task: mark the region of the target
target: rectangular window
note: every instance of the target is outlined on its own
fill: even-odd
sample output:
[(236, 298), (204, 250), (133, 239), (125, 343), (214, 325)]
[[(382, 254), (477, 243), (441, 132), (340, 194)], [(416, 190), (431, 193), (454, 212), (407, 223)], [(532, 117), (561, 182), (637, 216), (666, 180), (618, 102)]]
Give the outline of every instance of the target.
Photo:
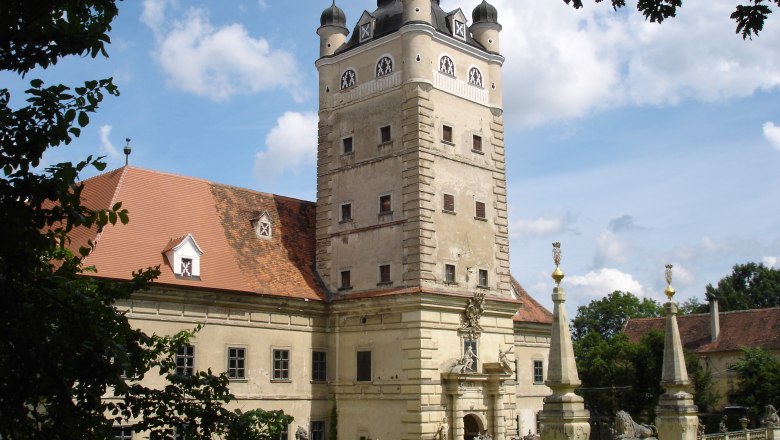
[(445, 282), (448, 283), (455, 283), (455, 265), (451, 264), (445, 264)]
[(482, 287), (484, 288), (488, 286), (488, 271), (484, 269), (479, 269), (478, 272), (478, 287)]
[(325, 431), (325, 421), (312, 421), (311, 423), (310, 436), (310, 440), (326, 440)]
[(289, 428), (289, 426), (284, 426), (282, 431), (276, 436), (275, 435), (274, 440), (288, 440), (289, 436), (288, 432)]
[(383, 195), (379, 197), (379, 214), (387, 214), (392, 212), (392, 200), (391, 195)]
[(229, 379), (245, 379), (246, 363), (246, 349), (237, 347), (228, 347), (228, 375)]
[(544, 384), (544, 362), (536, 359), (533, 363), (533, 374), (534, 384)]
[(190, 258), (182, 258), (181, 261), (181, 276), (184, 277), (191, 277), (192, 275), (193, 264), (193, 260)]
[(113, 437), (114, 440), (132, 440), (132, 427), (112, 427)]
[(391, 142), (392, 141), (392, 137), (391, 126), (385, 126), (380, 128), (380, 142), (383, 143)]
[(289, 350), (281, 349), (273, 349), (273, 380), (290, 380), (290, 354)]
[(324, 382), (327, 380), (326, 361), (326, 352), (322, 351), (312, 351), (312, 381), (320, 382)]
[(453, 130), (451, 126), (444, 125), (442, 128), (442, 140), (445, 142), (452, 143), (453, 141)]
[(481, 136), (475, 135), (473, 135), (472, 146), (472, 150), (478, 152), (482, 152), (482, 140)]
[(486, 206), (484, 202), (477, 201), (476, 203), (475, 201), (475, 217), (479, 219), (485, 219), (486, 217)]
[(344, 222), (353, 220), (352, 219), (352, 204), (350, 203), (345, 203), (341, 204), (341, 217), (340, 221)]
[(372, 381), (372, 351), (357, 351), (357, 368), (356, 381)]
[(454, 195), (450, 194), (444, 194), (443, 197), (443, 210), (447, 212), (455, 212), (455, 204)]
[(477, 341), (470, 339), (464, 339), (464, 354), (463, 358), (464, 364), (464, 371), (475, 372), (477, 371), (477, 364), (478, 360), (477, 349)]
[(392, 284), (391, 277), (391, 267), (389, 264), (379, 265), (379, 284)]
[(351, 281), (351, 271), (349, 270), (344, 270), (340, 272), (340, 289), (348, 289), (352, 288)]
[(349, 154), (353, 153), (353, 139), (352, 137), (348, 137), (343, 139), (342, 140), (342, 154)]
[(194, 346), (190, 345), (178, 348), (175, 358), (176, 364), (176, 374), (182, 376), (192, 376), (194, 373)]

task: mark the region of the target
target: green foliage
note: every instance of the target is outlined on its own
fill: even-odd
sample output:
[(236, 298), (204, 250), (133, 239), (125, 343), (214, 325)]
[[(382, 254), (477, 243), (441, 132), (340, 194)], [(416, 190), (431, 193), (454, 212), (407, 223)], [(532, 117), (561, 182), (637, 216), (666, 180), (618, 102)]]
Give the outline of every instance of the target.
[(777, 405), (780, 401), (780, 358), (761, 348), (744, 348), (742, 358), (729, 368), (737, 373), (739, 380), (736, 390), (730, 397), (733, 402), (750, 408), (750, 412), (754, 419), (758, 418), (763, 412), (765, 406), (769, 404)]
[[(82, 265), (94, 244), (86, 242), (77, 256), (68, 247), (74, 228), (90, 228), (99, 231), (106, 226), (129, 222), (129, 215), (120, 202), (106, 209), (91, 209), (81, 204), (79, 174), (89, 167), (104, 170), (105, 164), (91, 157), (77, 164), (65, 163), (39, 169), (45, 150), (67, 144), (79, 135), (105, 96), (119, 95), (110, 79), (86, 81), (83, 86), (45, 85), (42, 80), (32, 79), (23, 107), (12, 109), (10, 91), (0, 88), (0, 232), (3, 238), (0, 245), (0, 438), (103, 439), (112, 437), (111, 426), (115, 423), (129, 424), (132, 418), (138, 430), (146, 430), (152, 439), (172, 439), (175, 426), (190, 439), (270, 439), (293, 420), (280, 412), (226, 410), (225, 403), (232, 400), (226, 376), (201, 373), (191, 377), (176, 376), (173, 353), (188, 341), (193, 332), (183, 332), (170, 337), (151, 336), (131, 327), (126, 317), (112, 305), (148, 285), (159, 273), (158, 267), (136, 271), (131, 282), (113, 282), (92, 276), (98, 269)], [(104, 55), (111, 21), (117, 13), (115, 0), (8, 0), (0, 17), (0, 69), (24, 75), (36, 68), (47, 68), (65, 55)], [(167, 385), (161, 389), (146, 388), (139, 381), (152, 373), (166, 377)]]
[(707, 313), (709, 310), (709, 304), (703, 303), (696, 297), (692, 297), (678, 305), (678, 311), (680, 315), (686, 315)]
[(711, 371), (702, 366), (698, 356), (692, 353), (686, 352), (685, 355), (686, 368), (693, 387), (694, 402), (697, 406), (701, 414), (715, 409), (714, 406), (720, 398), (719, 394), (713, 389), (713, 380)]
[[(762, 31), (765, 21), (772, 12), (771, 6), (773, 3), (780, 6), (780, 0), (746, 0), (747, 4), (738, 4), (730, 16), (737, 24), (736, 32), (746, 39), (756, 36)], [(682, 7), (682, 0), (637, 0), (637, 10), (642, 13), (647, 20), (660, 23), (668, 18), (676, 16), (677, 9)], [(612, 7), (616, 10), (626, 6), (625, 0), (611, 0)], [(584, 7), (582, 0), (563, 0), (567, 4), (571, 4), (576, 8)], [(604, 0), (595, 0), (597, 4)]]
[(735, 265), (731, 274), (720, 280), (714, 288), (710, 283), (706, 287), (706, 296), (708, 300), (714, 298), (718, 299), (720, 311), (728, 311), (780, 307), (780, 270), (766, 267), (762, 264), (749, 263)]
[(335, 398), (334, 398), (332, 403), (330, 415), (329, 424), (328, 438), (334, 440), (338, 440), (338, 417), (337, 404)]
[(576, 316), (572, 323), (572, 336), (575, 341), (581, 339), (589, 332), (596, 332), (606, 339), (610, 339), (615, 334), (621, 332), (629, 318), (635, 318), (656, 317), (661, 315), (662, 308), (656, 301), (646, 298), (641, 300), (629, 292), (615, 291), (605, 298), (591, 301), (588, 305), (578, 307)]

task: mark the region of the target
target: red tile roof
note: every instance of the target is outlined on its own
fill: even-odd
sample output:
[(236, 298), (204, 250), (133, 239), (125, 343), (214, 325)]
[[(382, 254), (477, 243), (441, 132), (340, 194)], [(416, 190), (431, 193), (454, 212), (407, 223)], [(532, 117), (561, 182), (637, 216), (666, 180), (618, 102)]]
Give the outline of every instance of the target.
[[(780, 350), (780, 308), (750, 310), (726, 312), (719, 313), (720, 333), (716, 341), (711, 342), (710, 325), (710, 314), (703, 314), (678, 316), (678, 325), (683, 345), (687, 350), (701, 353), (738, 351), (743, 347), (760, 347), (772, 350)], [(642, 319), (629, 319), (624, 330), (631, 341), (636, 342), (652, 330), (664, 331), (665, 325), (665, 318), (646, 318)]]
[[(100, 234), (84, 228), (74, 232), (71, 246), (75, 248), (86, 244), (89, 239), (96, 243), (95, 249), (84, 261), (98, 269), (97, 276), (115, 279), (129, 279), (133, 270), (161, 265), (161, 273), (157, 283), (177, 286), (322, 300), (326, 297), (313, 272), (315, 233), (315, 205), (309, 202), (222, 185), (203, 180), (129, 167), (124, 167), (85, 181), (82, 196), (83, 203), (90, 208), (108, 208), (119, 200), (129, 212), (130, 222), (126, 225), (109, 226)], [(200, 280), (184, 279), (175, 276), (162, 252), (170, 243), (191, 233), (202, 250)], [(273, 235), (271, 239), (258, 238), (251, 222), (258, 212), (269, 212), (272, 221)]]
[(514, 277), (511, 277), (512, 286), (523, 305), (518, 312), (513, 318), (514, 321), (523, 322), (528, 322), (544, 324), (552, 324), (552, 313), (535, 300), (519, 283)]

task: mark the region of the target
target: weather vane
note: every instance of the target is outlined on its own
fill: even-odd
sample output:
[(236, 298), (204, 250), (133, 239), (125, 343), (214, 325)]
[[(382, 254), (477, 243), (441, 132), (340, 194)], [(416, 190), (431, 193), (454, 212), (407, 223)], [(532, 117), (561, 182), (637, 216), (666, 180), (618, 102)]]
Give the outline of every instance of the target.
[(674, 288), (671, 287), (673, 276), (673, 264), (668, 264), (664, 266), (666, 268), (665, 272), (665, 276), (667, 284), (665, 291), (665, 293), (671, 303), (673, 297), (676, 293)]
[(557, 286), (560, 286), (561, 281), (564, 277), (564, 272), (560, 269), (561, 255), (561, 243), (556, 241), (553, 245), (553, 258), (556, 268), (551, 277), (555, 280)]

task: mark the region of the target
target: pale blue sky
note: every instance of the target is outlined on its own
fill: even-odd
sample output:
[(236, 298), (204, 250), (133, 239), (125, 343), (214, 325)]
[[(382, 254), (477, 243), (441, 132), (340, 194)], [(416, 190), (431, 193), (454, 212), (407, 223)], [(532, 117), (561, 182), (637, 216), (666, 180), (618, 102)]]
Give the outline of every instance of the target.
[[(780, 18), (771, 16), (761, 37), (748, 42), (738, 37), (728, 16), (737, 0), (688, 0), (676, 18), (659, 25), (646, 23), (638, 13), (628, 10), (615, 13), (607, 5), (588, 2), (585, 10), (574, 11), (560, 0), (494, 0), (503, 28), (501, 44), (505, 57), (505, 110), (510, 214), (512, 272), (533, 295), (550, 306), (551, 241), (562, 241), (571, 309), (618, 288), (661, 300), (665, 262), (677, 265), (675, 286), (683, 299), (693, 296), (703, 298), (704, 286), (728, 274), (733, 264), (754, 261), (777, 265), (780, 254), (780, 56)], [(331, 0), (275, 0), (130, 0), (121, 2), (108, 60), (69, 59), (47, 72), (27, 76), (74, 84), (80, 79), (114, 76), (123, 96), (107, 99), (79, 141), (48, 154), (47, 161), (77, 160), (89, 154), (105, 154), (112, 169), (125, 163), (121, 152), (126, 136), (133, 139), (132, 165), (311, 200), (315, 198), (316, 111), (318, 36), (319, 15)], [(373, 0), (338, 0), (352, 27), (363, 10), (377, 7)], [(478, 1), (441, 0), (444, 9), (462, 8), (468, 17)], [(1, 74), (0, 81), (17, 93), (25, 85), (12, 75)]]

